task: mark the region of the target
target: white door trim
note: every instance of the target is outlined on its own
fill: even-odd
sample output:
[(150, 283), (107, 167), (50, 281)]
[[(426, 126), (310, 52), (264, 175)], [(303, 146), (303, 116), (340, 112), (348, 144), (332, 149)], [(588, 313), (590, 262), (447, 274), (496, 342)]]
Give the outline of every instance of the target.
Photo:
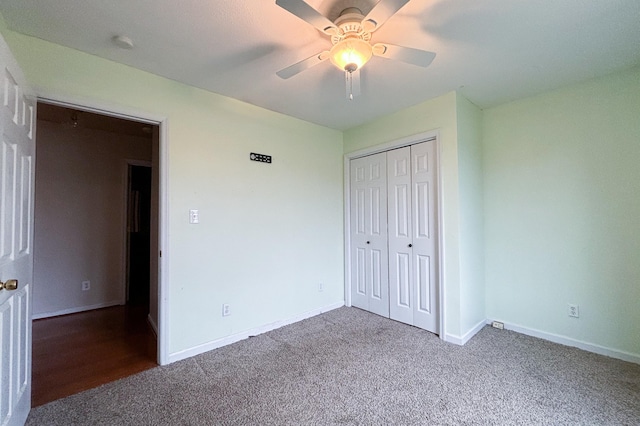
[(346, 306), (351, 306), (351, 264), (350, 251), (351, 247), (350, 240), (351, 233), (350, 224), (351, 203), (350, 190), (350, 161), (353, 159), (433, 140), (436, 142), (436, 159), (438, 174), (437, 180), (438, 198), (437, 214), (438, 220), (438, 282), (439, 304), (439, 326), (438, 335), (441, 340), (445, 340), (446, 332), (445, 312), (446, 308), (446, 296), (444, 264), (444, 245), (443, 239), (444, 231), (442, 195), (441, 146), (440, 132), (436, 130), (412, 135), (349, 153), (344, 154), (344, 235), (345, 270), (344, 277), (345, 286), (344, 290)]
[(36, 88), (39, 102), (91, 112), (118, 118), (129, 119), (159, 126), (159, 161), (160, 165), (159, 200), (159, 233), (158, 237), (159, 249), (162, 254), (159, 260), (158, 283), (158, 319), (157, 362), (161, 365), (169, 364), (169, 329), (168, 325), (169, 311), (169, 235), (168, 231), (169, 219), (168, 196), (169, 191), (168, 178), (168, 162), (169, 142), (168, 133), (169, 121), (168, 117), (116, 104), (80, 97), (72, 97), (44, 91)]

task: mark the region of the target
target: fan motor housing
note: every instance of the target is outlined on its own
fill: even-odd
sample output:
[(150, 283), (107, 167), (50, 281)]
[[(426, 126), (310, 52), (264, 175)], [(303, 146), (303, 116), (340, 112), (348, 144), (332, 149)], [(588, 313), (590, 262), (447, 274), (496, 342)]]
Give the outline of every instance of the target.
[(371, 38), (371, 34), (369, 32), (365, 31), (361, 23), (364, 18), (364, 16), (359, 8), (351, 7), (343, 10), (338, 18), (334, 22), (336, 26), (340, 29), (339, 33), (331, 36), (331, 41), (333, 46), (346, 38), (358, 38), (368, 42)]

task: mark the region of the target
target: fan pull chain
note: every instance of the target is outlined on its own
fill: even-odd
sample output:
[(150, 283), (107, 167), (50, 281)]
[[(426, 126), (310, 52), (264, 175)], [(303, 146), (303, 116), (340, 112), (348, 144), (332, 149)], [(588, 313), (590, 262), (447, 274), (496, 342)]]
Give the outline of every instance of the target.
[(345, 72), (346, 81), (347, 89), (347, 98), (351, 101), (354, 99), (353, 94), (353, 77), (352, 72), (346, 71)]
[(349, 74), (349, 81), (350, 87), (349, 100), (353, 100), (353, 76), (351, 72)]

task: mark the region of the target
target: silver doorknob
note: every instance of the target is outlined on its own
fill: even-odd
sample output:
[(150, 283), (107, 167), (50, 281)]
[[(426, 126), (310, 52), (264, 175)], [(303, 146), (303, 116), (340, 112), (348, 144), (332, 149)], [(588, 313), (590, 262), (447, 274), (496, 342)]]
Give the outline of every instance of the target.
[(16, 290), (18, 287), (18, 280), (14, 279), (10, 279), (5, 282), (0, 282), (0, 290), (4, 289), (9, 290)]

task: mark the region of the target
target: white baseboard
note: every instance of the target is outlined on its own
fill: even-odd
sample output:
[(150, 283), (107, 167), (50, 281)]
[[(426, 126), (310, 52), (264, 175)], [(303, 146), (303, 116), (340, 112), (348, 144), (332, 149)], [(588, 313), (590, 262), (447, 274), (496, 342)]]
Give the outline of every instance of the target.
[(148, 322), (156, 336), (156, 339), (158, 336), (158, 328), (156, 323), (149, 313), (147, 319)]
[(458, 336), (447, 333), (444, 340), (449, 343), (451, 343), (462, 346), (464, 345), (476, 334), (487, 324), (487, 320), (483, 319), (474, 326), (462, 336)]
[[(640, 364), (640, 355), (610, 348), (595, 344), (582, 341), (568, 337), (538, 330), (522, 326), (501, 321), (504, 325), (505, 329), (514, 331), (519, 333), (546, 340), (556, 343), (581, 349), (590, 352), (638, 364)], [(487, 324), (491, 324), (492, 320), (487, 320)]]
[(284, 320), (278, 321), (261, 326), (225, 337), (181, 351), (170, 354), (168, 358), (168, 364), (198, 355), (202, 353), (228, 345), (250, 337), (265, 333), (303, 320), (344, 306), (344, 302), (340, 302), (326, 306), (322, 308), (310, 311)]
[(70, 308), (52, 312), (33, 314), (32, 317), (33, 320), (47, 318), (64, 315), (82, 312), (92, 310), (114, 306), (122, 305), (121, 300), (108, 302), (85, 306)]

